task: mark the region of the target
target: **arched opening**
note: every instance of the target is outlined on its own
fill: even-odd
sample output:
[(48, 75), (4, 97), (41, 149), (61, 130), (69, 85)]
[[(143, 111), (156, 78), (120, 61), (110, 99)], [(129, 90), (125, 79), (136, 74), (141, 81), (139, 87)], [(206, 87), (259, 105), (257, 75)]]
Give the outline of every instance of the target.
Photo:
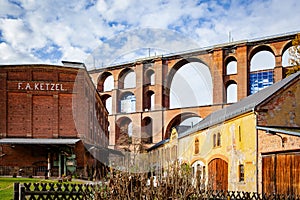
[(267, 46), (262, 46), (252, 53), (254, 55), (251, 57), (250, 66), (249, 85), (250, 91), (248, 93), (253, 94), (273, 84), (273, 77), (274, 75), (273, 70), (275, 66), (275, 57), (273, 52), (271, 48)]
[(132, 113), (136, 111), (136, 99), (135, 95), (131, 92), (126, 92), (122, 94), (120, 98), (119, 108), (119, 112), (124, 113)]
[(227, 162), (219, 158), (216, 158), (209, 162), (208, 167), (208, 183), (210, 186), (212, 190), (222, 190), (227, 191), (228, 189), (228, 166)]
[(127, 68), (125, 69), (120, 73), (119, 78), (119, 89), (124, 89), (135, 88), (136, 86), (136, 75), (134, 71), (135, 70), (129, 69), (131, 68)]
[(145, 81), (145, 85), (155, 85), (155, 72), (152, 70), (150, 69), (146, 71)]
[(153, 128), (152, 119), (149, 117), (145, 117), (142, 121), (142, 143), (150, 144), (153, 143)]
[(112, 114), (112, 97), (108, 97), (110, 98), (107, 98), (105, 102), (105, 106), (108, 112), (108, 114)]
[(192, 164), (192, 168), (193, 180), (194, 178), (193, 182), (195, 186), (198, 186), (198, 188), (204, 189), (205, 187), (206, 172), (206, 168), (203, 162), (198, 160), (196, 161)]
[(132, 143), (132, 120), (127, 117), (123, 117), (119, 119), (116, 124), (116, 129), (115, 144), (118, 145), (128, 145)]
[(250, 70), (251, 72), (256, 71), (265, 70), (274, 69), (275, 65), (275, 58), (274, 54), (270, 48), (265, 48), (267, 49), (264, 49), (255, 53), (252, 57), (250, 61)]
[(227, 87), (226, 90), (226, 102), (229, 103), (233, 103), (237, 102), (237, 86), (236, 82), (232, 81), (233, 82), (229, 82)]
[(287, 67), (292, 66), (292, 64), (291, 59), (293, 58), (290, 53), (291, 53), (292, 49), (293, 49), (291, 40), (284, 48), (283, 50), (282, 57), (282, 65), (283, 67)]
[(102, 101), (104, 104), (104, 105), (106, 108), (109, 114), (112, 114), (112, 97), (109, 95), (106, 94), (101, 96)]
[(110, 91), (113, 89), (114, 84), (114, 80), (112, 74), (109, 72), (104, 72), (99, 76), (97, 85), (97, 89), (99, 92)]
[(103, 90), (104, 92), (113, 90), (114, 84), (114, 79), (112, 75), (111, 75), (107, 77), (104, 82)]
[(226, 75), (238, 74), (237, 73), (237, 60), (233, 57), (232, 56), (226, 59)]
[[(183, 60), (176, 63), (169, 73), (167, 86), (169, 87), (169, 104), (169, 108), (178, 108), (198, 106), (204, 105), (208, 105), (212, 104), (213, 96), (213, 92), (212, 79), (210, 71), (207, 65), (198, 59), (190, 59), (188, 60)], [(168, 95), (166, 98), (168, 99)], [(193, 74), (193, 76), (190, 75)]]
[(164, 138), (166, 139), (170, 137), (171, 133), (173, 128), (175, 128), (178, 134), (180, 134), (186, 131), (202, 120), (203, 119), (199, 116), (197, 114), (188, 112), (189, 113), (182, 113), (176, 116), (171, 120), (166, 128), (165, 134)]
[(155, 93), (152, 91), (150, 90), (146, 92), (144, 100), (144, 111), (154, 110), (155, 104)]

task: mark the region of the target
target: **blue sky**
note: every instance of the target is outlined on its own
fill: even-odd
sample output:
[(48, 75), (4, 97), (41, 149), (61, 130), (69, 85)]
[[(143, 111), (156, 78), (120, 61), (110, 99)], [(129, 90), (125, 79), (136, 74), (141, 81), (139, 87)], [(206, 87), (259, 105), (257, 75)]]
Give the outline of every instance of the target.
[(288, 0), (284, 1), (278, 0), (245, 0), (241, 1), (235, 0), (202, 1), (188, 0), (153, 0), (149, 1), (139, 0), (79, 0), (75, 1), (55, 0), (40, 1), (36, 0), (0, 0), (0, 64), (41, 63), (61, 64), (62, 60), (85, 62), (91, 58), (97, 61), (97, 66), (113, 64), (115, 59), (131, 59), (148, 53), (148, 48), (152, 49), (150, 54), (168, 53), (209, 46), (228, 42), (228, 35), (230, 31), (232, 36), (235, 41), (291, 32), (300, 30), (300, 3), (296, 0)]

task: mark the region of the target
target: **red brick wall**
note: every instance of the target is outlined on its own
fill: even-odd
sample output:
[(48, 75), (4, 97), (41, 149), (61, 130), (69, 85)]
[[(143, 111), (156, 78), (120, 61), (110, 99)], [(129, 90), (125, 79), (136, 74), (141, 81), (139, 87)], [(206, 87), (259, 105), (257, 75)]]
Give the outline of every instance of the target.
[[(80, 138), (75, 125), (73, 115), (73, 107), (72, 100), (74, 83), (76, 80), (79, 69), (67, 67), (47, 65), (27, 65), (23, 66), (1, 66), (0, 69), (0, 125), (0, 138), (9, 138), (13, 137), (24, 138)], [(58, 147), (51, 145), (24, 145), (20, 144), (4, 145), (0, 145), (0, 168), (7, 167), (13, 169), (11, 172), (19, 168), (32, 166), (37, 162), (47, 162), (48, 152), (59, 152)], [(82, 120), (87, 121), (84, 123), (90, 129), (90, 125), (99, 125), (105, 130), (104, 134), (107, 135), (108, 117), (99, 95), (96, 95), (95, 101), (89, 101), (86, 106), (82, 108), (85, 112), (86, 116), (82, 116)], [(84, 169), (87, 161), (85, 157), (86, 151), (81, 141), (75, 145), (73, 150), (76, 155), (78, 169)], [(83, 84), (84, 91), (87, 90), (94, 94), (94, 86), (91, 82), (87, 73), (82, 70), (79, 72), (85, 76)], [(87, 108), (94, 109), (99, 109), (98, 113), (103, 116), (98, 116), (98, 121), (88, 112)], [(98, 102), (96, 108), (94, 102)], [(96, 130), (94, 126), (91, 130)]]

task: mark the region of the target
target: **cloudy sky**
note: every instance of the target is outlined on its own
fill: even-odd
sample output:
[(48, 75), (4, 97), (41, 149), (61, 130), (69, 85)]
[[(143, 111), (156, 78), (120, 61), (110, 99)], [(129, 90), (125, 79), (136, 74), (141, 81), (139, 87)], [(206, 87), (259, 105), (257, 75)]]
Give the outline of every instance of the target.
[(199, 1), (193, 0), (153, 0), (149, 1), (141, 0), (76, 0), (72, 1), (66, 0), (0, 0), (0, 64), (33, 63), (44, 63), (61, 64), (62, 60), (85, 62), (92, 59), (97, 66), (110, 64), (119, 59), (131, 59), (138, 55), (135, 50), (151, 55), (174, 52), (228, 42), (229, 31), (234, 41), (292, 32), (300, 30), (300, 4), (298, 0), (218, 0), (214, 1), (204, 0)]

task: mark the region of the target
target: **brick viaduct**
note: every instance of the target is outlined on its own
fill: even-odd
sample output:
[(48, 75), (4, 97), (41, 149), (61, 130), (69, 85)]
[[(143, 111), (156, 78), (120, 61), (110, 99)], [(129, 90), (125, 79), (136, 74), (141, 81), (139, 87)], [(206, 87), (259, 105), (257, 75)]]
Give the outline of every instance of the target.
[[(172, 127), (176, 127), (182, 121), (190, 117), (198, 116), (202, 118), (206, 117), (210, 113), (227, 105), (226, 98), (226, 90), (229, 85), (233, 83), (237, 85), (237, 101), (250, 94), (249, 80), (250, 68), (250, 61), (256, 53), (263, 51), (271, 52), (274, 56), (276, 66), (272, 69), (273, 73), (273, 82), (279, 81), (285, 77), (285, 67), (282, 66), (282, 60), (283, 54), (288, 48), (292, 46), (291, 42), (295, 37), (296, 33), (289, 33), (291, 34), (280, 35), (251, 40), (240, 41), (223, 44), (188, 52), (181, 53), (162, 56), (151, 57), (124, 64), (89, 71), (90, 75), (102, 96), (104, 102), (109, 98), (111, 99), (112, 109), (109, 117), (110, 129), (110, 143), (111, 147), (116, 145), (121, 133), (128, 130), (125, 126), (132, 122), (132, 136), (139, 138), (145, 138), (149, 137), (152, 139), (145, 141), (151, 144), (156, 143), (164, 139), (169, 137)], [(193, 62), (197, 62), (205, 64), (208, 68), (211, 75), (212, 85), (212, 105), (205, 106), (187, 107), (175, 109), (170, 109), (170, 89), (173, 78), (177, 71), (186, 64)], [(134, 110), (130, 112), (121, 112), (120, 105), (120, 100), (125, 93), (129, 93), (134, 94), (136, 101), (136, 106)], [(125, 82), (126, 76), (134, 71), (136, 80), (135, 87), (126, 87)], [(232, 61), (236, 61), (237, 71), (233, 75), (226, 72), (227, 64)], [(103, 87), (108, 77), (113, 77), (113, 87), (107, 90)], [(151, 101), (156, 103), (151, 105)]]

